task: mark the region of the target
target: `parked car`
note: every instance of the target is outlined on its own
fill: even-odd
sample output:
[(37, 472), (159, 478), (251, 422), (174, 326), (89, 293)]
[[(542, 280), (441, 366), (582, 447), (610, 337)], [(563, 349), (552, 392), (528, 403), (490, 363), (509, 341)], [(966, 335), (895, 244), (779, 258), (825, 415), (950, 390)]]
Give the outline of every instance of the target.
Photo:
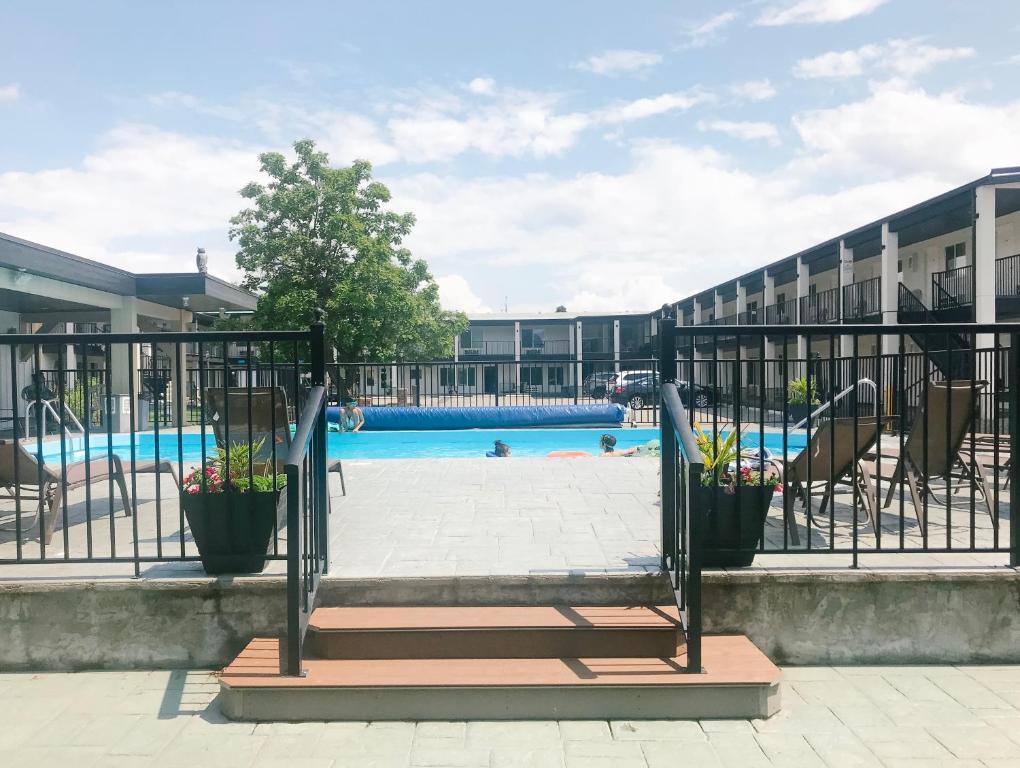
[[(613, 402), (623, 404), (634, 410), (650, 407), (658, 401), (660, 384), (658, 375), (649, 371), (627, 373), (638, 373), (642, 375), (630, 376), (614, 386), (610, 398)], [(694, 407), (700, 409), (708, 407), (712, 404), (712, 389), (695, 384), (693, 388), (694, 393), (693, 402)], [(691, 405), (691, 386), (685, 381), (678, 381), (677, 386), (681, 401), (687, 408)]]
[(595, 372), (590, 374), (584, 379), (583, 384), (584, 391), (592, 398), (601, 399), (606, 397), (614, 384), (617, 374), (612, 371), (607, 372)]

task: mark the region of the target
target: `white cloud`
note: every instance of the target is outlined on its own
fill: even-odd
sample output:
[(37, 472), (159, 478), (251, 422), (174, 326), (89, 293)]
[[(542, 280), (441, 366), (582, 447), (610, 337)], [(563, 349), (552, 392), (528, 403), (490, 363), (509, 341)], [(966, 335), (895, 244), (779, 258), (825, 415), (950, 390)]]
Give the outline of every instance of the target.
[(600, 122), (611, 123), (627, 122), (646, 118), (672, 111), (682, 111), (712, 100), (712, 95), (697, 88), (687, 91), (662, 94), (656, 97), (642, 98), (612, 106), (604, 109), (599, 113)]
[(862, 76), (870, 72), (883, 72), (904, 78), (912, 78), (924, 73), (941, 63), (973, 57), (975, 53), (974, 48), (964, 47), (941, 48), (925, 44), (918, 38), (908, 39), (893, 39), (880, 44), (870, 44), (851, 50), (829, 52), (812, 58), (801, 59), (794, 66), (793, 73), (796, 77), (805, 79), (822, 78), (840, 79)]
[(56, 168), (32, 173), (8, 172), (0, 174), (0, 230), (133, 271), (191, 270), (195, 248), (203, 244), (209, 252), (211, 272), (225, 277), (236, 274), (232, 249), (226, 238), (228, 219), (243, 206), (238, 190), (257, 175), (257, 148), (219, 139), (184, 136), (138, 125), (124, 125), (105, 134), (100, 146), (74, 167)]
[(720, 40), (722, 31), (731, 25), (740, 17), (736, 11), (724, 11), (705, 20), (684, 25), (681, 31), (684, 41), (680, 48), (700, 48)]
[(832, 108), (806, 112), (794, 117), (793, 124), (805, 147), (807, 157), (796, 162), (793, 172), (812, 175), (840, 172), (855, 176), (932, 175), (955, 182), (966, 181), (988, 171), (992, 167), (1012, 164), (1020, 154), (1020, 134), (1015, 130), (1020, 121), (1020, 100), (999, 105), (971, 103), (958, 93), (930, 94), (920, 88), (906, 89), (894, 83), (880, 84), (866, 99)]
[(827, 23), (839, 22), (871, 13), (889, 0), (797, 0), (794, 2), (771, 5), (765, 9), (757, 19), (755, 23), (762, 26), (780, 26), (792, 24)]
[(776, 95), (777, 90), (768, 79), (755, 80), (748, 81), (731, 86), (730, 91), (737, 97), (750, 101), (764, 101), (770, 99)]
[(17, 101), (21, 95), (21, 90), (19, 84), (15, 83), (11, 83), (6, 85), (0, 85), (0, 103)]
[(467, 88), (470, 92), (479, 95), (492, 95), (495, 91), (495, 80), (491, 78), (477, 77), (468, 82)]
[(776, 126), (768, 122), (734, 121), (718, 120), (714, 121), (699, 121), (697, 125), (699, 130), (706, 131), (719, 132), (741, 140), (749, 141), (758, 140), (765, 140), (774, 145), (779, 145), (779, 135)]
[(467, 279), (457, 273), (435, 277), (439, 289), (441, 306), (445, 309), (471, 313), (486, 313), (494, 311), (485, 302), (474, 293)]
[(608, 50), (601, 54), (595, 55), (571, 65), (575, 69), (601, 75), (607, 75), (630, 74), (643, 71), (662, 63), (662, 56), (656, 52), (627, 49)]

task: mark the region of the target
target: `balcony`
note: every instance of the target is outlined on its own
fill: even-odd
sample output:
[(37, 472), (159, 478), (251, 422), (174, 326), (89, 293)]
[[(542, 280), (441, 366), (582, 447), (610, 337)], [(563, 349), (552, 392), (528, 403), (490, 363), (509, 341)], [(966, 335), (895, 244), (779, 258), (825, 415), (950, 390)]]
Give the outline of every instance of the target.
[(796, 324), (797, 320), (797, 299), (795, 298), (766, 307), (766, 325), (787, 325)]
[(601, 337), (593, 337), (589, 338), (582, 338), (581, 348), (583, 356), (596, 355), (606, 355), (612, 353), (612, 344), (609, 339)]
[(522, 342), (521, 353), (522, 358), (542, 356), (543, 357), (551, 357), (566, 358), (570, 356), (570, 342), (568, 339), (556, 340), (544, 340), (534, 339), (530, 345), (526, 345)]
[(996, 286), (996, 297), (1007, 299), (1020, 299), (1020, 253), (996, 260), (995, 282)]
[(753, 325), (762, 324), (764, 321), (765, 313), (763, 308), (755, 308), (738, 314), (738, 325)]
[(471, 346), (466, 347), (462, 346), (459, 353), (461, 358), (480, 357), (486, 356), (499, 357), (514, 357), (514, 342), (509, 340), (495, 340), (491, 341), (477, 340), (472, 340)]
[(974, 302), (974, 279), (973, 266), (969, 265), (948, 270), (932, 273), (932, 307), (933, 311), (948, 310), (971, 306)]
[(843, 291), (842, 316), (844, 321), (861, 321), (881, 314), (880, 278), (876, 277), (844, 286)]
[(839, 288), (837, 287), (800, 298), (800, 324), (821, 324), (838, 322), (840, 318), (839, 303)]

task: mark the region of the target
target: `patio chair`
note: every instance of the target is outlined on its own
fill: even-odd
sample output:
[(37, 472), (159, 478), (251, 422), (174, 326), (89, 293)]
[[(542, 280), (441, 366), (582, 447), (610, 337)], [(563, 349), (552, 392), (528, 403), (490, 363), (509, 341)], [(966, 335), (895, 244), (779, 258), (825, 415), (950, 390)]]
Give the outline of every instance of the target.
[(919, 526), (924, 533), (927, 525), (923, 501), (926, 496), (934, 496), (930, 481), (937, 479), (950, 480), (955, 478), (969, 483), (981, 493), (993, 526), (997, 525), (985, 479), (986, 469), (981, 458), (976, 455), (972, 465), (969, 454), (961, 449), (967, 437), (980, 394), (986, 383), (965, 380), (948, 383), (929, 383), (919, 415), (914, 422), (904, 445), (903, 455), (898, 457), (884, 506), (891, 504), (896, 488), (906, 480)]
[[(252, 441), (265, 440), (259, 452), (253, 455), (253, 460), (261, 462), (271, 461), (275, 458), (278, 473), (282, 473), (291, 443), (291, 433), (286, 390), (281, 387), (228, 388), (226, 401), (223, 388), (205, 388), (205, 398), (207, 413), (211, 413), (217, 446), (225, 447), (224, 421), (229, 421), (230, 444), (249, 442), (249, 403), (251, 418), (251, 437)], [(332, 461), (327, 460), (327, 472), (337, 472), (340, 478), (342, 493), (347, 495), (341, 460)]]
[(39, 534), (47, 544), (51, 543), (57, 520), (60, 516), (64, 495), (88, 484), (113, 479), (118, 487), (126, 517), (133, 513), (125, 477), (133, 471), (137, 474), (150, 474), (168, 471), (179, 486), (179, 479), (170, 461), (137, 461), (133, 466), (114, 453), (111, 457), (104, 456), (88, 461), (68, 462), (64, 473), (61, 466), (38, 460), (37, 455), (27, 448), (36, 446), (34, 439), (17, 441), (5, 439), (0, 441), (0, 485), (16, 502), (24, 500), (36, 502), (36, 519), (33, 524), (38, 526)]
[[(876, 441), (880, 426), (891, 418), (867, 417), (843, 417), (824, 422), (814, 432), (806, 449), (787, 465), (787, 472), (784, 478), (786, 513), (788, 524), (792, 524), (791, 506), (793, 498), (799, 498), (806, 504), (808, 488), (815, 483), (823, 483), (825, 487), (818, 512), (821, 516), (833, 498), (836, 484), (841, 483), (856, 487), (860, 506), (874, 529), (874, 511), (877, 505), (870, 473), (862, 460)], [(813, 519), (812, 511), (808, 510), (807, 515)], [(857, 438), (855, 447), (855, 428)]]

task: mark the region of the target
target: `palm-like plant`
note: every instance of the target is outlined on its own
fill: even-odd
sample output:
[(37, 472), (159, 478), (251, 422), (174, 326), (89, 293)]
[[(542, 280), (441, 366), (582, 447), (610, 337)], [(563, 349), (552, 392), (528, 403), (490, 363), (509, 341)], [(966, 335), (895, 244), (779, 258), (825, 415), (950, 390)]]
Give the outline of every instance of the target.
[(729, 466), (737, 460), (736, 430), (731, 430), (724, 438), (721, 432), (713, 432), (711, 437), (695, 422), (694, 427), (696, 435), (696, 440), (702, 456), (703, 463), (702, 484), (707, 486), (723, 484), (723, 480)]

